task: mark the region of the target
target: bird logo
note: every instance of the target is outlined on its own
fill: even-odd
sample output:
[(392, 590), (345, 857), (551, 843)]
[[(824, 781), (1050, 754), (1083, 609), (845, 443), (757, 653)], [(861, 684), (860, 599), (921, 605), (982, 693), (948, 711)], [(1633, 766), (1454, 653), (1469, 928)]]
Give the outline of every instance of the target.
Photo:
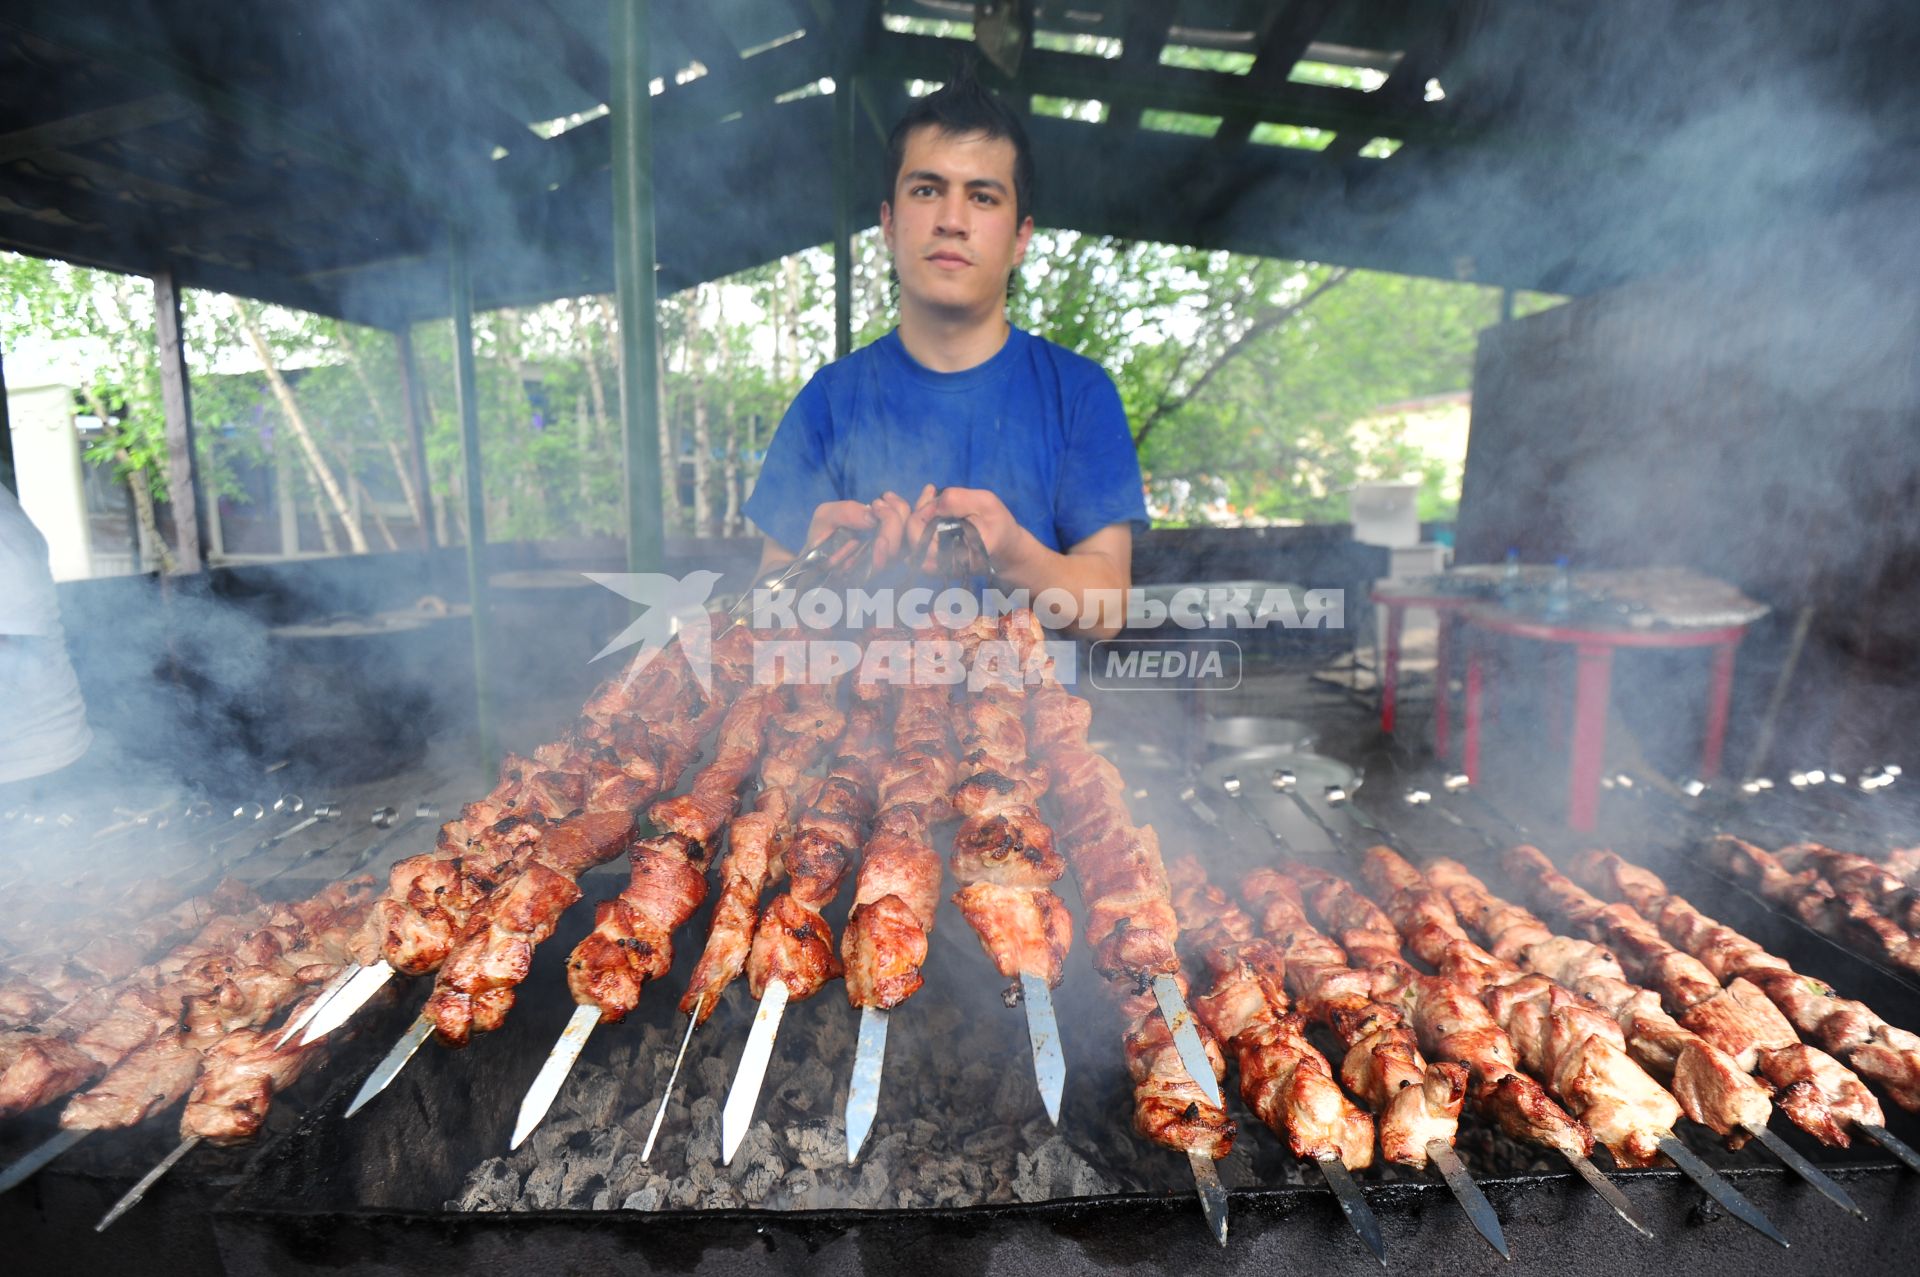
[(710, 692), (710, 662), (711, 622), (706, 603), (722, 574), (698, 569), (681, 578), (662, 573), (583, 573), (587, 578), (645, 609), (642, 614), (611, 640), (591, 659), (595, 661), (638, 644), (640, 649), (629, 666), (624, 681), (630, 683), (676, 636), (693, 675), (703, 692)]

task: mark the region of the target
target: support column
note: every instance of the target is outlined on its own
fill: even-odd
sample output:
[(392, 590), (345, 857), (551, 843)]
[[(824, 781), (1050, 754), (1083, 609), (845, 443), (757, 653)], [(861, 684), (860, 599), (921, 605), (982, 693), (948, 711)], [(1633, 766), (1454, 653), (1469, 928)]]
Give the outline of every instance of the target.
[(423, 548), (430, 551), (436, 547), (432, 493), (425, 443), (426, 410), (424, 384), (421, 380), (409, 327), (401, 327), (393, 333), (405, 401), (409, 448), (409, 460), (420, 505), (420, 530)]
[(628, 571), (658, 571), (663, 555), (661, 485), (656, 255), (652, 176), (651, 98), (649, 93), (650, 7), (648, 0), (610, 0), (613, 230), (623, 447), (625, 460)]
[(205, 567), (206, 519), (197, 474), (189, 373), (186, 366), (178, 282), (170, 270), (153, 277), (156, 312), (156, 329), (167, 451), (167, 484), (174, 525), (177, 571), (184, 573), (200, 572)]
[(4, 370), (4, 352), (0, 350), (0, 485), (4, 487), (18, 495), (18, 482), (15, 470)]
[(854, 133), (856, 90), (851, 74), (844, 73), (836, 77), (832, 150), (834, 196), (834, 249), (835, 359), (843, 358), (852, 352), (852, 265)]
[(466, 557), (469, 590), (478, 733), (483, 766), (492, 771), (497, 762), (493, 734), (490, 669), (490, 616), (485, 562), (486, 532), (472, 325), (472, 288), (465, 232), (455, 229), (449, 236), (450, 308), (453, 330), (456, 399), (461, 431), (464, 491), (468, 531)]

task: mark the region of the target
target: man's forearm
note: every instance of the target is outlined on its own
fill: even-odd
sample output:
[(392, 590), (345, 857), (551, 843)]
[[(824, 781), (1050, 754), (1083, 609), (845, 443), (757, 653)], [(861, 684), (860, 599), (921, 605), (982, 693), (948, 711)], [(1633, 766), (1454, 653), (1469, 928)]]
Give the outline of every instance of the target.
[[(1025, 529), (1021, 529), (1013, 552), (995, 565), (1002, 583), (1037, 596), (1046, 589), (1060, 589), (1075, 596), (1077, 621), (1068, 627), (1070, 633), (1093, 639), (1112, 637), (1121, 628), (1124, 618), (1125, 594), (1130, 585), (1130, 553), (1124, 558), (1103, 549), (1083, 546), (1066, 553), (1051, 550)], [(1110, 598), (1118, 595), (1118, 605), (1101, 606), (1097, 597), (1102, 594)]]

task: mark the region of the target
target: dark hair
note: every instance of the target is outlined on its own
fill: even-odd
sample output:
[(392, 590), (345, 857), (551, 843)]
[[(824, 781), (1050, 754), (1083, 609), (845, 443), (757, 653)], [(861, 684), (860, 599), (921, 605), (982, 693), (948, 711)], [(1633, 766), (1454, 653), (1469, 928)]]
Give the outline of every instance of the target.
[(1007, 139), (1015, 150), (1014, 171), (1015, 220), (1031, 215), (1034, 172), (1029, 142), (1018, 116), (993, 94), (980, 85), (970, 67), (963, 65), (951, 80), (936, 92), (915, 100), (890, 133), (887, 144), (885, 201), (891, 203), (904, 159), (907, 140), (914, 130), (927, 125), (954, 136), (984, 135), (987, 139)]

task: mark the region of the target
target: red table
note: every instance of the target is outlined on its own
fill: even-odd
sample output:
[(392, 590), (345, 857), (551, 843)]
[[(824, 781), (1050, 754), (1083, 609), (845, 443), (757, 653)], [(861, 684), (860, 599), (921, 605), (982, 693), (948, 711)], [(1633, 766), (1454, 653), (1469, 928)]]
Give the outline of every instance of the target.
[[(1612, 659), (1617, 648), (1668, 649), (1712, 647), (1713, 653), (1700, 779), (1711, 779), (1718, 774), (1726, 728), (1736, 648), (1753, 621), (1693, 627), (1643, 627), (1581, 623), (1554, 623), (1482, 603), (1461, 613), (1468, 624), (1484, 632), (1573, 646), (1576, 658), (1576, 685), (1568, 796), (1568, 828), (1582, 831), (1594, 829), (1603, 761)], [(1465, 695), (1464, 768), (1471, 781), (1479, 780), (1480, 726), (1484, 688), (1484, 643), (1469, 641)]]
[(1451, 632), (1459, 610), (1485, 605), (1485, 598), (1459, 591), (1437, 592), (1431, 589), (1429, 577), (1402, 582), (1382, 581), (1371, 590), (1371, 600), (1385, 609), (1385, 631), (1381, 656), (1381, 731), (1392, 735), (1396, 726), (1399, 671), (1405, 611), (1410, 608), (1430, 608), (1437, 613), (1435, 699), (1433, 724), (1435, 753), (1444, 760), (1450, 749), (1450, 698), (1448, 686)]

